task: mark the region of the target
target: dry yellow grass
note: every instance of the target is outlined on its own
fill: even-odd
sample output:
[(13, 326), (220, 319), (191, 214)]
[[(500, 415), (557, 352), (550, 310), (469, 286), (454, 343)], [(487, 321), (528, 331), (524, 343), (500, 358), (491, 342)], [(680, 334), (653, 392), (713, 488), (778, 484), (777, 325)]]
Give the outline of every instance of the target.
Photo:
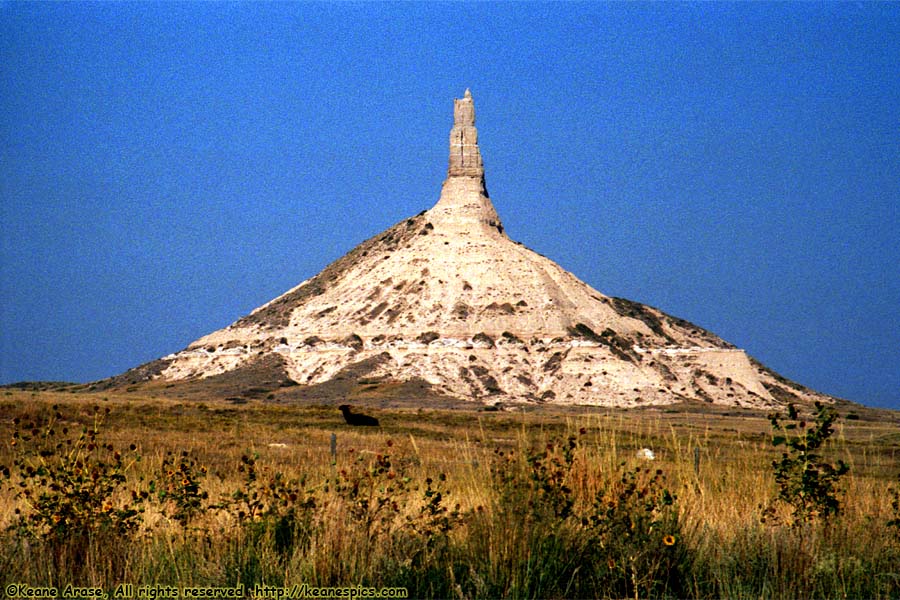
[[(897, 545), (885, 523), (894, 515), (889, 489), (897, 483), (896, 455), (900, 449), (900, 427), (889, 419), (842, 421), (827, 449), (828, 457), (841, 458), (852, 466), (842, 485), (843, 516), (830, 530), (797, 542), (782, 530), (760, 525), (761, 511), (777, 494), (770, 462), (781, 454), (771, 445), (771, 431), (766, 415), (707, 411), (678, 412), (670, 410), (602, 411), (596, 409), (499, 413), (398, 408), (377, 411), (382, 428), (349, 428), (335, 408), (257, 403), (235, 405), (223, 401), (189, 402), (131, 394), (91, 394), (8, 390), (0, 398), (0, 466), (13, 464), (11, 437), (15, 417), (24, 423), (49, 419), (57, 409), (63, 415), (60, 424), (74, 430), (93, 421), (93, 406), (111, 409), (103, 428), (104, 439), (120, 449), (134, 443), (143, 458), (128, 474), (132, 480), (157, 478), (166, 452), (187, 453), (210, 472), (202, 484), (212, 500), (227, 498), (244, 484), (241, 456), (253, 455), (262, 478), (281, 472), (287, 479), (303, 479), (308, 493), (333, 499), (339, 470), (352, 468), (359, 456), (366, 465), (382, 454), (390, 454), (393, 467), (421, 489), (426, 478), (445, 474), (448, 505), (473, 514), (496, 507), (498, 488), (492, 471), (500, 452), (521, 462), (530, 451), (577, 436), (576, 460), (565, 476), (581, 511), (587, 510), (594, 495), (627, 467), (651, 465), (665, 474), (665, 485), (677, 496), (682, 542), (697, 555), (692, 564), (719, 561), (712, 584), (695, 578), (693, 595), (708, 595), (707, 588), (744, 596), (733, 582), (738, 575), (726, 573), (727, 547), (756, 557), (762, 542), (774, 558), (814, 573), (828, 566), (826, 553), (837, 563), (835, 578), (844, 577), (849, 559)], [(271, 567), (266, 576), (288, 579), (297, 575), (313, 581), (361, 583), (371, 570), (366, 552), (358, 553), (359, 533), (342, 525), (348, 507), (345, 501), (328, 501), (317, 518), (326, 525), (302, 554), (286, 559), (263, 557)], [(230, 577), (222, 561), (207, 555), (209, 567), (185, 567), (184, 548), (178, 545), (178, 527), (156, 506), (145, 514), (145, 530), (157, 534), (144, 550), (145, 559), (173, 565), (165, 574), (196, 582), (225, 581)], [(235, 527), (233, 515), (212, 511), (194, 525), (211, 532)], [(516, 535), (488, 539), (487, 556), (515, 556)], [(16, 501), (6, 487), (0, 495), (0, 527), (12, 523)], [(461, 547), (472, 543), (474, 521), (453, 530), (450, 538)], [(414, 518), (424, 502), (419, 492), (410, 495), (420, 499), (401, 506), (396, 519)], [(769, 591), (795, 595), (813, 588), (775, 587)], [(651, 463), (636, 456), (639, 449), (651, 448), (656, 457)], [(332, 433), (338, 438), (335, 463), (330, 451)], [(501, 578), (498, 565), (491, 565), (493, 576)], [(240, 544), (228, 550), (241, 557)]]

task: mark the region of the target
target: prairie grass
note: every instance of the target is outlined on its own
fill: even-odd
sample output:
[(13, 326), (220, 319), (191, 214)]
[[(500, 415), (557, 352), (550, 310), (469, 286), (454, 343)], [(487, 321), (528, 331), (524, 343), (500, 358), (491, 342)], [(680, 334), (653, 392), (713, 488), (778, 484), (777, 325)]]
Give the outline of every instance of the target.
[[(378, 411), (381, 428), (349, 428), (335, 408), (258, 403), (190, 402), (131, 395), (6, 391), (0, 397), (0, 471), (0, 536), (0, 585), (64, 586), (69, 583), (112, 590), (117, 584), (193, 586), (279, 585), (405, 587), (411, 597), (472, 598), (520, 597), (885, 598), (900, 596), (900, 528), (889, 523), (900, 518), (896, 497), (900, 427), (889, 420), (842, 421), (822, 453), (851, 465), (839, 488), (840, 513), (797, 525), (763, 518), (777, 495), (772, 463), (781, 456), (765, 414), (707, 412), (574, 410), (498, 413), (395, 408)], [(109, 493), (73, 529), (57, 500), (36, 501), (39, 488), (50, 498), (55, 492), (21, 471), (23, 457), (60, 470), (63, 480), (75, 469), (97, 470)], [(56, 438), (73, 437), (96, 426), (96, 448), (67, 463), (51, 452), (39, 453), (42, 432), (53, 427)], [(131, 513), (138, 515), (135, 527), (118, 526)], [(643, 447), (655, 452), (652, 462), (636, 456)], [(22, 495), (22, 481), (34, 489), (31, 501)], [(122, 480), (116, 475), (114, 453), (120, 453)], [(336, 455), (330, 453), (332, 433), (337, 437)], [(88, 501), (70, 490), (74, 504)], [(27, 520), (45, 507), (43, 520)]]

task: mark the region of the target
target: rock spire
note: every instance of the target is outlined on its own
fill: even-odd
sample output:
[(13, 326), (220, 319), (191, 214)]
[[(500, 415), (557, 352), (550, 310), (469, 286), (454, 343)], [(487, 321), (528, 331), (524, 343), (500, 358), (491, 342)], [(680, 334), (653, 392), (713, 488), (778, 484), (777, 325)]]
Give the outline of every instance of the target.
[(448, 228), (458, 233), (481, 232), (491, 234), (503, 234), (503, 228), (499, 217), (489, 198), (485, 182), (484, 167), (478, 144), (478, 138), (475, 126), (475, 115), (474, 102), (470, 90), (466, 89), (463, 99), (454, 99), (454, 123), (449, 135), (449, 163), (447, 177), (443, 185), (439, 202), (433, 209), (436, 218)]
[(450, 149), (448, 175), (450, 177), (458, 176), (479, 177), (484, 177), (484, 169), (481, 155), (478, 147), (477, 130), (475, 126), (475, 115), (474, 102), (470, 90), (466, 89), (463, 99), (454, 99), (454, 124), (450, 134)]

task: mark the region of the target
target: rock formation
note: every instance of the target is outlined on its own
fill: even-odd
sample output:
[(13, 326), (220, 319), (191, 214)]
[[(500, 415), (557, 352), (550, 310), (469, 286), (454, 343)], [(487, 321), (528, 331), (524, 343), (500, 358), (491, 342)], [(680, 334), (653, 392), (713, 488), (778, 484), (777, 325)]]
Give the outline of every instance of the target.
[(467, 89), (464, 98), (455, 100), (448, 173), (435, 206), (399, 223), (359, 245), (315, 276), (221, 330), (208, 334), (181, 351), (116, 377), (118, 383), (157, 380), (171, 382), (250, 377), (263, 372), (270, 380), (298, 384), (297, 395), (338, 378), (360, 384), (418, 382), (434, 394), (486, 402), (545, 402), (592, 405), (628, 406), (696, 400), (720, 404), (760, 407), (786, 400), (805, 400), (820, 396), (765, 369), (739, 349), (695, 325), (639, 303), (601, 294), (550, 260), (509, 239), (488, 195), (478, 142), (473, 98)]

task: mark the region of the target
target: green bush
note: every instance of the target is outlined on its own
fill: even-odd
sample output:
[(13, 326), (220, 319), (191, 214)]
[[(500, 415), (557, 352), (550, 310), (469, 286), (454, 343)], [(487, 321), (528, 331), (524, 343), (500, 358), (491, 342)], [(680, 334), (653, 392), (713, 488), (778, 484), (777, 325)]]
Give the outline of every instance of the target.
[(163, 509), (165, 514), (186, 529), (193, 520), (204, 513), (207, 508), (208, 493), (201, 489), (201, 485), (207, 474), (207, 470), (205, 466), (200, 465), (185, 452), (181, 452), (177, 459), (173, 452), (168, 452), (162, 462), (159, 484), (151, 481), (151, 492), (156, 492), (158, 499), (163, 505)]
[[(837, 496), (839, 479), (849, 472), (849, 466), (839, 459), (836, 464), (829, 463), (821, 454), (822, 447), (832, 435), (837, 414), (832, 408), (816, 401), (814, 423), (810, 426), (801, 418), (794, 404), (788, 404), (787, 423), (783, 414), (774, 413), (769, 416), (773, 431), (772, 445), (788, 447), (780, 460), (773, 461), (774, 474), (779, 490), (777, 500), (787, 506), (791, 512), (792, 524), (799, 525), (820, 519), (826, 520), (840, 512), (840, 503)], [(770, 506), (767, 514), (773, 518), (777, 513), (774, 506)]]

